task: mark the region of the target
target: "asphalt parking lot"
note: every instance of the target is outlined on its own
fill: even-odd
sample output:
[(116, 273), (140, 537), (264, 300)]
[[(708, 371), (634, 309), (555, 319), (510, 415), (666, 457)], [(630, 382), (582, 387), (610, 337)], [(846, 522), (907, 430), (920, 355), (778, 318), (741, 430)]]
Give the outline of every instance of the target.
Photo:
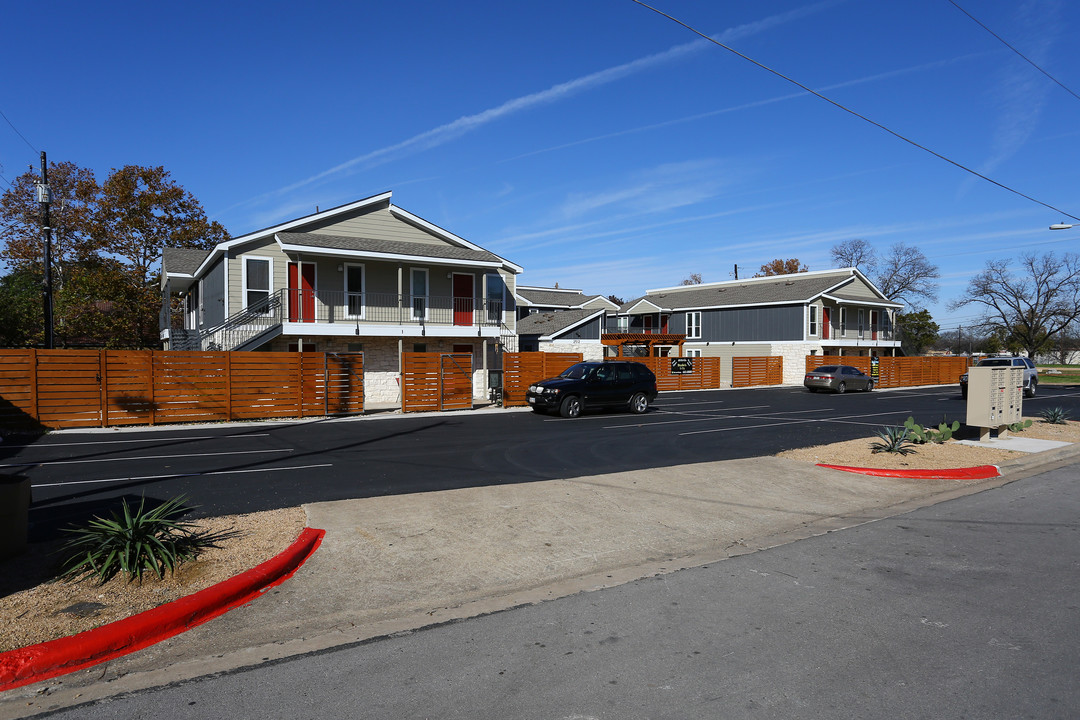
[[(964, 418), (966, 408), (956, 385), (834, 395), (809, 393), (800, 387), (662, 393), (647, 415), (591, 411), (574, 420), (534, 414), (525, 409), (472, 411), (422, 415), (378, 414), (356, 418), (293, 422), (54, 432), (28, 443), (11, 438), (0, 444), (0, 472), (29, 474), (33, 488), (32, 519), (37, 536), (52, 534), (57, 526), (99, 511), (120, 497), (162, 499), (186, 493), (200, 516), (249, 512), (311, 502), (584, 476), (683, 464), (769, 455), (783, 450), (867, 436), (884, 425), (901, 424), (910, 414), (923, 424)], [(1080, 418), (1080, 388), (1042, 385), (1038, 397), (1024, 401), (1025, 415), (1061, 405)]]

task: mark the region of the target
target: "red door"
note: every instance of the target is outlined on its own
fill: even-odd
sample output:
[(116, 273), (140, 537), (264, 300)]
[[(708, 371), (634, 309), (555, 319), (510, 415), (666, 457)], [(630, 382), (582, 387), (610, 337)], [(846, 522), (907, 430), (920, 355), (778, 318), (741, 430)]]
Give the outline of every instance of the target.
[(311, 263), (288, 262), (289, 322), (315, 322), (315, 265)]
[(667, 315), (661, 315), (660, 324), (660, 334), (668, 334), (669, 330), (669, 324), (668, 326), (669, 316)]
[(474, 306), (473, 284), (474, 280), (472, 275), (466, 274), (453, 274), (453, 283), (454, 326), (472, 326), (474, 319), (473, 314)]
[(830, 309), (827, 307), (822, 307), (822, 339), (829, 339), (830, 335)]
[(653, 317), (650, 315), (644, 315), (643, 318), (643, 329), (645, 334), (651, 334), (653, 330)]

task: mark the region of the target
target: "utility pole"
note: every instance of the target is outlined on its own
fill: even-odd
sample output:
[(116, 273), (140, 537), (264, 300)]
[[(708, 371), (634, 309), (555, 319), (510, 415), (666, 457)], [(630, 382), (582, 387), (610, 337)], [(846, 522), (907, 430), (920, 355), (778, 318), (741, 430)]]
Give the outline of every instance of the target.
[(43, 293), (45, 336), (45, 349), (55, 349), (54, 338), (53, 296), (51, 262), (51, 233), (49, 209), (51, 197), (48, 183), (46, 155), (45, 151), (41, 151), (41, 181), (37, 185), (37, 199), (42, 208), (44, 247), (44, 270)]
[(957, 353), (958, 355), (962, 354), (962, 326), (958, 324), (958, 346)]
[(738, 268), (737, 264), (734, 264), (734, 279), (738, 281)]

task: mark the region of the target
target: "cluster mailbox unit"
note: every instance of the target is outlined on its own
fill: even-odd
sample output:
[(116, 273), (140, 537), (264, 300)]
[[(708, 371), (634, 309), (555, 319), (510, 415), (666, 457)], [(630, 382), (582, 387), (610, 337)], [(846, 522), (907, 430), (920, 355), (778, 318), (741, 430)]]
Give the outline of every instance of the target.
[(998, 438), (1008, 437), (1008, 426), (1022, 420), (1022, 406), (1024, 371), (1022, 367), (976, 367), (968, 368), (967, 425), (971, 427), (979, 427), (979, 441), (988, 440), (991, 428), (998, 428)]

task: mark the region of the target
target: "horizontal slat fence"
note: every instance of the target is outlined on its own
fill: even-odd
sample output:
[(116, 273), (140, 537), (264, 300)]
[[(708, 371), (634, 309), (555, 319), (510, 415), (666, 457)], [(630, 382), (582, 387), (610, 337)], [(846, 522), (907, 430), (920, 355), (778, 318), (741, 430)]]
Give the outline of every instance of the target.
[(470, 409), (472, 405), (472, 354), (449, 354), (434, 352), (404, 352), (402, 356), (402, 412), (437, 411), (459, 409)]
[(329, 361), (324, 353), (282, 353), (77, 350), (0, 350), (0, 426), (41, 426), (49, 428), (113, 426), (184, 422), (318, 416), (363, 411), (363, 355), (348, 355)]
[[(878, 388), (907, 387), (926, 385), (938, 385), (958, 383), (960, 375), (981, 358), (955, 357), (886, 357), (879, 357), (878, 377), (875, 383)], [(867, 356), (812, 356), (806, 356), (806, 371), (808, 372), (818, 367), (829, 365), (847, 365), (855, 367), (867, 374), (871, 374), (871, 358)]]
[(732, 387), (742, 387), (783, 384), (783, 356), (759, 356), (757, 357), (732, 357)]
[(624, 357), (619, 360), (628, 360), (646, 365), (656, 375), (658, 392), (666, 392), (684, 390), (715, 389), (723, 387), (721, 383), (721, 369), (724, 359), (716, 357), (692, 357), (693, 372), (682, 374), (671, 374), (671, 357)]
[(527, 405), (526, 394), (529, 385), (541, 380), (557, 376), (574, 364), (582, 361), (583, 357), (581, 353), (516, 352), (503, 354), (503, 403), (505, 407), (523, 406)]

